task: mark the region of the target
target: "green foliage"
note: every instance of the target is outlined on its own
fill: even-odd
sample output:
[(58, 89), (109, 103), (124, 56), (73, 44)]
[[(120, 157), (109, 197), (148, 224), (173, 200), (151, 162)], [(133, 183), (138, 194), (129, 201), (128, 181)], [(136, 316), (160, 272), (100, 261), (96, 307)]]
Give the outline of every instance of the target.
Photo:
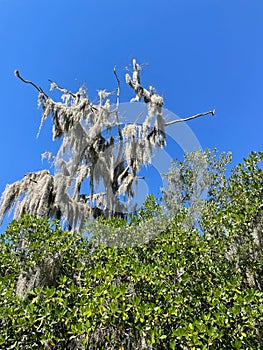
[[(99, 220), (88, 226), (93, 237), (61, 230), (58, 223), (25, 215), (20, 221), (11, 223), (5, 233), (1, 237), (0, 278), (0, 349), (208, 349), (261, 349), (263, 333), (262, 252), (262, 207), (263, 175), (260, 163), (263, 158), (263, 153), (253, 153), (233, 170), (229, 180), (223, 171), (230, 158), (226, 156), (217, 159), (216, 152), (205, 154), (205, 180), (209, 199), (200, 199), (197, 220), (189, 221), (192, 206), (184, 201), (174, 212), (164, 211), (152, 195), (148, 197), (143, 208), (139, 212), (125, 219)], [(198, 160), (193, 156), (175, 167), (181, 167), (181, 179), (185, 193), (193, 193), (194, 162), (200, 163), (201, 155), (197, 154)], [(39, 270), (37, 283), (22, 296), (18, 296), (17, 289), (23, 274), (29, 282), (36, 274)], [(141, 235), (155, 228), (159, 234), (152, 232), (151, 239), (140, 240)], [(172, 191), (170, 186), (169, 207), (174, 209)], [(171, 180), (175, 170), (171, 168), (169, 175)], [(119, 239), (122, 233), (127, 243)]]

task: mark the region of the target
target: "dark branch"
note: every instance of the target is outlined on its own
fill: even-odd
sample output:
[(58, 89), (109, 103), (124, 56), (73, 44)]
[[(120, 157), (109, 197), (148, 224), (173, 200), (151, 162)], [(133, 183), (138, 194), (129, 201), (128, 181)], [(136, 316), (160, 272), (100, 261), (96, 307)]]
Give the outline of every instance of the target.
[[(60, 91), (64, 93), (68, 94), (72, 97), (77, 100), (78, 103), (80, 96), (80, 94), (79, 93), (75, 94), (68, 90), (60, 86), (54, 82), (50, 79), (47, 80), (52, 84), (53, 84), (54, 88), (55, 88)], [(91, 104), (89, 100), (88, 99), (88, 103), (90, 107), (93, 111), (96, 110), (97, 112), (97, 108), (96, 108)]]
[(118, 133), (121, 141), (123, 140), (123, 136), (121, 130), (119, 120), (119, 112), (120, 94), (120, 80), (117, 74), (116, 67), (115, 65), (113, 72), (117, 81), (116, 98), (116, 115), (117, 123)]
[(74, 98), (76, 98), (76, 94), (75, 94), (68, 90), (64, 88), (62, 88), (62, 87), (58, 85), (50, 79), (48, 79), (49, 82), (54, 85), (55, 88), (62, 92), (67, 93), (73, 97)]
[(20, 74), (18, 70), (15, 70), (14, 74), (22, 81), (25, 83), (32, 85), (33, 87), (39, 91), (39, 92), (44, 94), (45, 98), (48, 98), (48, 95), (41, 89), (43, 88), (41, 88), (31, 81), (27, 80), (24, 79)]
[(114, 74), (116, 78), (117, 82), (116, 96), (117, 96), (116, 104), (117, 110), (119, 106), (120, 94), (120, 80), (117, 74), (116, 67), (115, 65), (114, 70)]

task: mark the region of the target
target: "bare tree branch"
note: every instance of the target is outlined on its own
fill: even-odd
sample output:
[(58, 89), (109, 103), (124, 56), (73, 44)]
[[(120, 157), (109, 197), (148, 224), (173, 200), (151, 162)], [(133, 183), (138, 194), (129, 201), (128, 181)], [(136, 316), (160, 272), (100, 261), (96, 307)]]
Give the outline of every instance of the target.
[(165, 123), (165, 126), (169, 126), (177, 123), (182, 122), (188, 121), (196, 118), (210, 114), (213, 116), (215, 115), (215, 110), (211, 110), (213, 111), (210, 111), (202, 113), (197, 114), (193, 116), (187, 118), (174, 120), (169, 122)]
[(78, 97), (76, 96), (77, 95), (68, 90), (58, 85), (50, 79), (47, 80), (51, 83), (52, 90), (53, 89), (58, 89), (60, 91), (68, 94), (74, 98)]
[(121, 141), (123, 140), (123, 136), (121, 130), (119, 120), (119, 112), (120, 94), (120, 80), (117, 74), (116, 67), (115, 65), (114, 70), (114, 74), (117, 81), (116, 98), (116, 115), (117, 123), (118, 133)]
[(29, 84), (31, 85), (41, 93), (44, 94), (45, 97), (48, 98), (48, 95), (41, 89), (43, 88), (41, 88), (31, 81), (27, 80), (24, 79), (20, 74), (18, 70), (15, 70), (14, 74), (22, 81), (25, 83)]
[(117, 82), (116, 97), (117, 97), (116, 102), (117, 111), (118, 111), (120, 98), (120, 80), (117, 74), (116, 67), (115, 65), (114, 70), (114, 74), (116, 78)]

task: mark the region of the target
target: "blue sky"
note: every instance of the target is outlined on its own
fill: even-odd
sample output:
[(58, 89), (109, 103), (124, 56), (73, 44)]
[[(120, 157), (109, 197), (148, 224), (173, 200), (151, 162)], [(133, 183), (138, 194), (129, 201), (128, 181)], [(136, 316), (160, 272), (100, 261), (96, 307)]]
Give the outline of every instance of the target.
[(18, 80), (13, 73), (16, 68), (26, 78), (32, 80), (48, 92), (49, 86), (48, 79), (52, 79), (62, 86), (75, 91), (85, 82), (91, 99), (96, 99), (96, 89), (112, 90), (116, 86), (112, 71), (115, 64), (123, 86), (121, 101), (126, 102), (133, 96), (132, 91), (124, 85), (125, 66), (129, 66), (134, 56), (143, 65), (142, 82), (147, 86), (151, 83), (164, 98), (166, 108), (183, 118), (215, 108), (217, 117), (206, 117), (194, 120), (188, 123), (203, 148), (217, 148), (221, 151), (232, 151), (234, 163), (240, 162), (251, 150), (262, 150), (263, 113), (261, 108), (263, 99), (263, 0), (135, 0), (131, 1), (117, 0), (106, 1), (92, 0), (47, 0), (43, 1), (27, 0), (0, 0), (0, 87), (1, 107), (0, 152), (1, 156), (0, 175), (0, 193), (4, 190), (6, 184), (21, 179), (26, 172), (43, 169), (40, 154), (52, 148), (50, 122), (45, 125), (38, 140), (36, 136), (42, 112), (37, 109), (37, 94), (34, 89)]

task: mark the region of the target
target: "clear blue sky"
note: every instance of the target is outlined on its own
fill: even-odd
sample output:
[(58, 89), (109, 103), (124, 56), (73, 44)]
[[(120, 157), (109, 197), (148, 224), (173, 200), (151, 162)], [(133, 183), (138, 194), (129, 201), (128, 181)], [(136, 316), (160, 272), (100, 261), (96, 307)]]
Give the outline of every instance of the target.
[[(145, 85), (153, 84), (164, 98), (166, 107), (182, 118), (216, 108), (216, 118), (205, 117), (188, 123), (204, 149), (217, 147), (221, 151), (233, 151), (234, 163), (238, 162), (252, 150), (262, 150), (263, 114), (262, 110), (263, 90), (263, 0), (257, 0), (122, 0), (47, 0), (43, 1), (29, 0), (0, 0), (0, 89), (1, 107), (0, 152), (0, 193), (4, 190), (6, 183), (11, 183), (23, 177), (26, 172), (43, 169), (40, 154), (51, 149), (50, 124), (45, 125), (39, 139), (35, 139), (42, 113), (37, 108), (37, 94), (32, 87), (24, 84), (12, 74), (17, 68), (25, 78), (32, 80), (48, 92), (50, 78), (67, 88), (75, 91), (82, 83), (86, 84), (90, 97), (95, 98), (97, 89), (115, 89), (115, 80), (111, 69), (116, 65), (124, 86), (125, 66), (129, 65), (134, 57), (145, 65), (141, 79)], [(132, 97), (132, 91), (123, 87), (122, 98), (123, 103)]]

